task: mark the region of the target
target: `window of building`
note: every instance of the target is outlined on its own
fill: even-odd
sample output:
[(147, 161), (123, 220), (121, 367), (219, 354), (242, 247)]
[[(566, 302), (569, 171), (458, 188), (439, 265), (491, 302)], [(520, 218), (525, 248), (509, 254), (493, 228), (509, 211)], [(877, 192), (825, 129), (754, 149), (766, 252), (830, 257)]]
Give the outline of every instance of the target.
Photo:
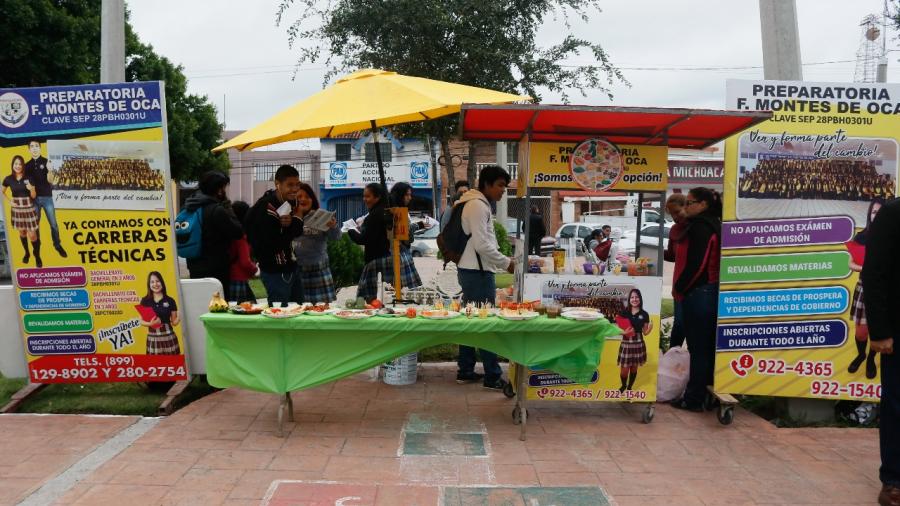
[(519, 142), (506, 142), (507, 160), (507, 164), (518, 164)]
[(254, 181), (273, 181), (277, 166), (273, 164), (254, 163), (253, 165)]
[[(378, 148), (381, 154), (381, 158), (383, 162), (391, 162), (392, 158), (391, 143), (378, 143)], [(365, 160), (367, 162), (375, 162), (377, 161), (374, 149), (375, 143), (366, 143), (364, 148)]]
[(335, 145), (335, 149), (336, 161), (351, 161), (351, 143), (339, 143)]

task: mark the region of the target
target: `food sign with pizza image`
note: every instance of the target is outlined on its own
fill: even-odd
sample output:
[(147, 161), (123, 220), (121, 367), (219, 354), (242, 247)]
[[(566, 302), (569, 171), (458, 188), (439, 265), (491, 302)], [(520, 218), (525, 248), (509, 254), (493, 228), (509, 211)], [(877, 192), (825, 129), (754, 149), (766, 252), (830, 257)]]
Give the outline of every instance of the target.
[(604, 191), (610, 188), (621, 178), (623, 171), (622, 157), (617, 147), (607, 141), (600, 139), (590, 139), (579, 144), (575, 149), (570, 158), (570, 171), (574, 182), (585, 190)]

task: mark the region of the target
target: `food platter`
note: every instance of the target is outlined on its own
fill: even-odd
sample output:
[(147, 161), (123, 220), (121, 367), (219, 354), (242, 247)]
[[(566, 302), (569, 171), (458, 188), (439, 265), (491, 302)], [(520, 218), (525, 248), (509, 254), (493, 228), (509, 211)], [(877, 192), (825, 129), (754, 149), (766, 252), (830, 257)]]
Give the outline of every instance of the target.
[(228, 310), (233, 314), (246, 315), (257, 315), (262, 313), (265, 308), (266, 307), (262, 305), (245, 303), (239, 305), (229, 306)]
[(564, 313), (574, 311), (592, 312), (596, 312), (599, 313), (600, 311), (595, 308), (587, 307), (563, 307), (560, 312)]
[(420, 313), (423, 318), (434, 320), (443, 320), (457, 318), (462, 314), (456, 311), (442, 310), (425, 310)]
[(293, 306), (295, 307), (281, 308), (267, 308), (262, 311), (263, 316), (276, 319), (291, 318), (299, 316), (304, 313), (301, 306)]
[(562, 312), (560, 316), (567, 319), (579, 321), (593, 321), (598, 320), (605, 317), (601, 312), (595, 310), (589, 311), (574, 310), (572, 311), (566, 311)]
[(366, 319), (374, 316), (374, 311), (370, 310), (345, 309), (341, 310), (335, 310), (331, 312), (332, 316), (343, 319), (352, 320)]
[(533, 311), (528, 311), (512, 310), (504, 309), (499, 312), (498, 316), (503, 319), (514, 321), (530, 320), (536, 318), (541, 315), (537, 312)]
[(601, 191), (606, 190), (616, 184), (621, 177), (624, 170), (621, 154), (614, 145), (602, 139), (589, 139), (576, 147), (570, 158), (570, 171), (573, 181), (582, 188), (588, 190)]

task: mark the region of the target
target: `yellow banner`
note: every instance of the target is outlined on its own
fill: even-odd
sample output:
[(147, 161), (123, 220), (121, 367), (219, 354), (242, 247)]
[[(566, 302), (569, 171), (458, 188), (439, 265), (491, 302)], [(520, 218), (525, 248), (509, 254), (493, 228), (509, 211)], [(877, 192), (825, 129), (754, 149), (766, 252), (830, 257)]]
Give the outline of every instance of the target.
[(31, 383), (175, 381), (187, 378), (185, 359), (184, 308), (180, 295), (169, 197), (170, 185), (162, 83), (152, 82), (7, 90), (0, 90), (15, 113), (0, 120), (0, 161), (9, 171), (2, 181), (4, 219)]
[[(664, 192), (667, 186), (668, 150), (667, 146), (617, 145), (622, 167), (618, 180), (606, 190), (610, 191), (641, 191)], [(553, 143), (533, 142), (529, 144), (527, 186), (537, 188), (571, 189), (575, 190), (586, 189), (573, 181), (571, 169), (572, 156), (578, 145), (570, 143)]]
[(650, 326), (629, 334), (623, 353), (623, 338), (619, 336), (606, 339), (596, 373), (589, 384), (579, 385), (550, 371), (527, 367), (527, 399), (562, 401), (628, 401), (651, 402), (656, 400), (657, 372), (659, 362), (660, 316), (663, 278), (651, 277), (563, 275), (525, 274), (523, 298), (527, 300), (541, 299), (544, 304), (556, 302), (568, 307), (588, 306), (598, 309), (612, 322), (624, 329), (634, 328), (631, 321), (621, 316), (635, 294), (640, 300), (640, 306)]
[(879, 401), (881, 394), (878, 357), (868, 360), (868, 331), (864, 325), (865, 307), (858, 275), (864, 263), (867, 224), (883, 202), (897, 194), (899, 116), (892, 114), (894, 97), (900, 97), (900, 85), (761, 81), (728, 81), (728, 109), (774, 110), (773, 118), (725, 141), (724, 200), (715, 386), (719, 392), (776, 396)]

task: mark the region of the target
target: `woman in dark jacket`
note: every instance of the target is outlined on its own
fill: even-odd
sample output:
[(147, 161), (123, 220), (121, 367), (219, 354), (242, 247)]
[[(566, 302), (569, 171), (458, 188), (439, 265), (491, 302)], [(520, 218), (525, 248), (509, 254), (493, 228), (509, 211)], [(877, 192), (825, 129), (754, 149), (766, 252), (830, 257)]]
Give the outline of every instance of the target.
[[(363, 223), (360, 231), (352, 230), (348, 232), (351, 239), (358, 244), (364, 246), (364, 259), (366, 263), (358, 284), (357, 295), (369, 302), (378, 296), (378, 274), (381, 273), (383, 281), (390, 281), (393, 277), (393, 266), (390, 242), (387, 235), (388, 227), (392, 220), (387, 209), (389, 199), (386, 189), (379, 183), (370, 183), (364, 188), (363, 199), (368, 210), (368, 214)], [(401, 265), (401, 276), (402, 286), (407, 287), (422, 286), (417, 271), (409, 269), (409, 264)]]
[(674, 407), (694, 411), (702, 411), (708, 385), (712, 385), (714, 376), (720, 251), (722, 204), (720, 195), (712, 189), (697, 187), (688, 192), (685, 210), (687, 217), (683, 239), (676, 246), (676, 255), (685, 260), (674, 275), (673, 291), (683, 297), (682, 305), (685, 331), (690, 352), (690, 378), (683, 398), (672, 402)]

